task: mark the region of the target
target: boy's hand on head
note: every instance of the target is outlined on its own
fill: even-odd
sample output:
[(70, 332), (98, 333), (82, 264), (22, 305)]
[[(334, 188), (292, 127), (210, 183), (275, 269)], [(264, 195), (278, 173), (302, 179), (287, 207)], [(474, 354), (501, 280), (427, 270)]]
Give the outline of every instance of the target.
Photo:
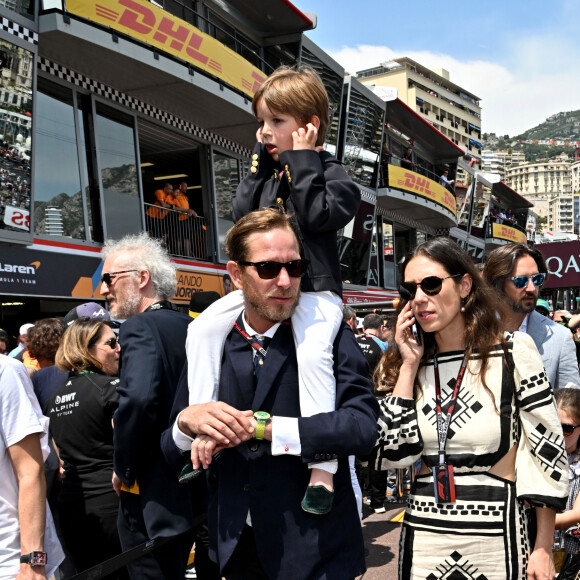
[(312, 123), (308, 123), (305, 128), (300, 128), (292, 133), (293, 141), (293, 150), (315, 150), (318, 134), (318, 130)]

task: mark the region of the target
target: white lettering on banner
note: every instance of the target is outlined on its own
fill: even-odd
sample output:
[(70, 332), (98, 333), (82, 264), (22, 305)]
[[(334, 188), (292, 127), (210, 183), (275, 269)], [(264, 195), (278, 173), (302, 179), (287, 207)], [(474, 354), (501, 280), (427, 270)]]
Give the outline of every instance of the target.
[[(559, 278), (563, 277), (560, 273), (562, 269), (562, 261), (559, 257), (555, 256), (552, 256), (546, 260), (546, 264), (548, 268), (549, 274), (557, 276)], [(551, 260), (556, 260), (558, 264), (557, 270), (553, 270), (550, 264)]]
[(4, 264), (0, 262), (0, 272), (16, 272), (22, 274), (35, 274), (35, 268), (31, 266), (24, 266), (13, 264), (8, 264), (4, 263)]
[(570, 268), (573, 268), (577, 273), (580, 271), (577, 264), (575, 259), (573, 255), (570, 255), (570, 257), (568, 263), (566, 267), (566, 274)]

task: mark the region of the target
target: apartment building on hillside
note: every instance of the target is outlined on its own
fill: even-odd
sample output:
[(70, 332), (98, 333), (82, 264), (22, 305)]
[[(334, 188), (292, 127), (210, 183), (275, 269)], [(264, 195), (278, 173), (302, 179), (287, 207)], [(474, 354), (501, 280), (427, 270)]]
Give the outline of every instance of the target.
[(549, 200), (548, 230), (555, 232), (568, 233), (574, 233), (574, 214), (573, 210), (574, 202), (574, 197), (571, 193), (566, 195), (558, 195)]
[(498, 173), (503, 181), (505, 175), (506, 168), (526, 163), (525, 162), (525, 154), (522, 152), (514, 152), (510, 153), (506, 151), (501, 151), (483, 150), (481, 156), (482, 162), (481, 167), (483, 171), (490, 173)]
[(481, 136), (481, 109), (479, 97), (451, 81), (449, 72), (443, 69), (431, 70), (406, 56), (385, 62), (375, 67), (356, 72), (358, 80), (364, 84), (380, 87), (393, 87), (397, 89), (398, 98), (421, 115), (437, 129), (457, 145), (465, 149), (467, 153), (480, 159), (482, 151)]
[(505, 172), (505, 182), (520, 194), (533, 202), (535, 206), (534, 210), (541, 216), (549, 217), (551, 199), (560, 196), (572, 196), (572, 182), (570, 164), (566, 163), (548, 161), (534, 164), (526, 164), (508, 168)]

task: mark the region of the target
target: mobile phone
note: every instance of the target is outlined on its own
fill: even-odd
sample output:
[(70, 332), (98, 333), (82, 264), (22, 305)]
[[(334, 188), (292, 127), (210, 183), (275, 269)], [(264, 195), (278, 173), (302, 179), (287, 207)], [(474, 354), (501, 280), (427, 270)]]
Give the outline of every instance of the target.
[(416, 322), (411, 326), (411, 330), (413, 338), (416, 342), (418, 346), (422, 346), (422, 335), (420, 330)]

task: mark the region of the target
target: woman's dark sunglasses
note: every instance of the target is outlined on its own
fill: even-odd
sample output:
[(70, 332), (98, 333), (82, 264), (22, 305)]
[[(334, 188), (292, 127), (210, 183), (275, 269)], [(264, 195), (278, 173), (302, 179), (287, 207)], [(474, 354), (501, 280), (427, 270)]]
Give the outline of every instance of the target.
[(580, 424), (576, 425), (566, 424), (562, 423), (562, 428), (564, 435), (569, 436), (573, 434), (574, 430), (578, 427), (580, 427)]
[(528, 281), (531, 279), (535, 287), (541, 287), (544, 283), (546, 277), (546, 273), (540, 273), (530, 276), (523, 275), (512, 277), (505, 278), (512, 281), (517, 289), (523, 289), (528, 285)]
[(114, 351), (118, 343), (119, 344), (120, 344), (118, 338), (114, 337), (112, 337), (103, 343), (103, 345), (107, 345), (108, 346)]
[(415, 298), (417, 290), (417, 287), (421, 287), (421, 290), (426, 294), (430, 296), (436, 295), (441, 292), (443, 281), (447, 279), (462, 276), (464, 274), (457, 274), (444, 277), (429, 276), (418, 282), (401, 282), (398, 289), (401, 297), (405, 300), (411, 300)]
[(245, 266), (252, 266), (256, 268), (258, 275), (261, 279), (274, 279), (279, 275), (282, 268), (285, 268), (290, 277), (298, 278), (304, 276), (310, 261), (303, 259), (299, 259), (283, 263), (275, 261), (252, 262), (244, 261), (239, 261), (238, 264)]

